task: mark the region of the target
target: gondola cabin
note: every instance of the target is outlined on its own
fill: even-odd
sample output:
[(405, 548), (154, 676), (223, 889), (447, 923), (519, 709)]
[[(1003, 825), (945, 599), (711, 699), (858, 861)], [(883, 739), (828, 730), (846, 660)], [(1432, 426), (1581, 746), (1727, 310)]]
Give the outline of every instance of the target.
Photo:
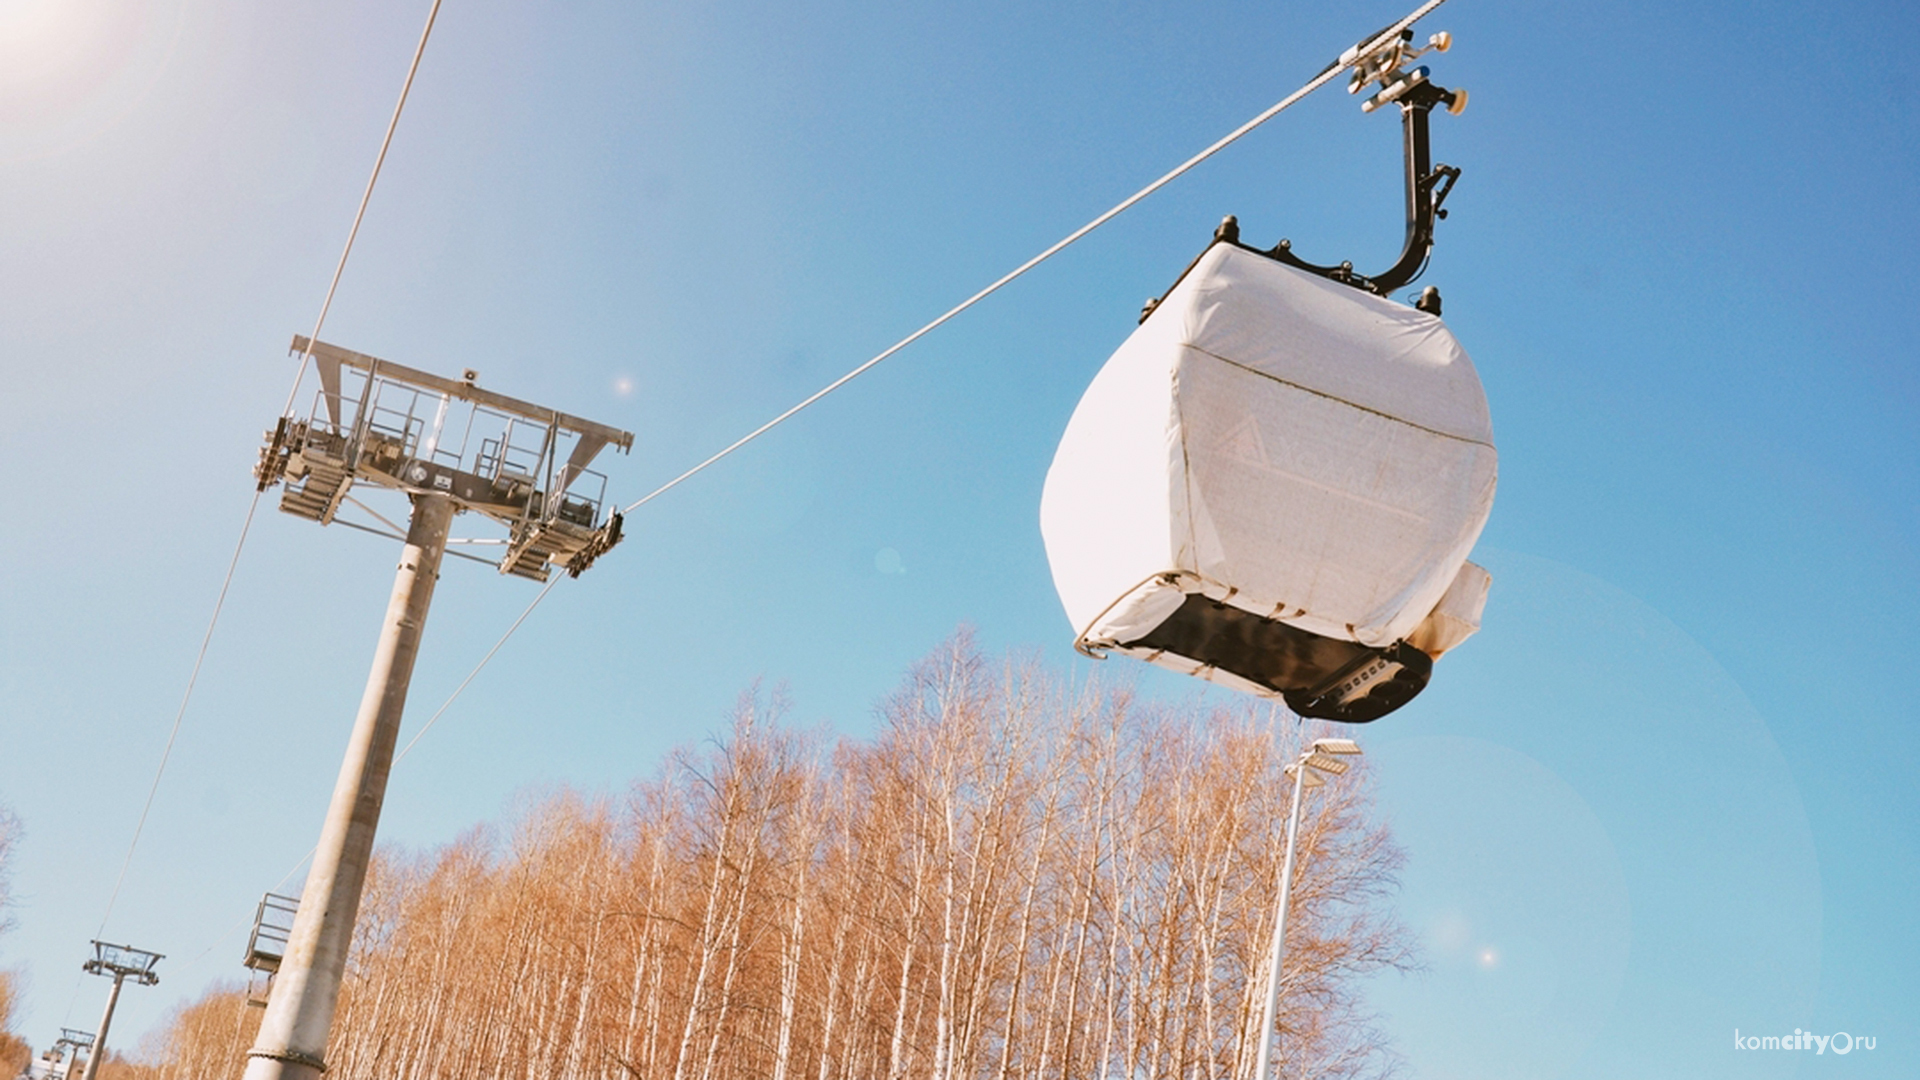
[(1301, 715), (1348, 721), (1372, 721), (1423, 689), (1435, 658), (1476, 630), (1489, 581), (1485, 571), (1465, 560), (1491, 511), (1497, 459), (1483, 390), (1470, 360), (1439, 317), (1295, 268), (1225, 240), (1213, 244), (1098, 373), (1069, 422), (1047, 477), (1040, 521), (1056, 585), (1084, 652), (1122, 652), (1174, 670), (1284, 700)]
[[(1366, 105), (1399, 104), (1406, 130), (1408, 235), (1398, 262), (1375, 277), (1300, 261), (1285, 240), (1269, 251), (1245, 246), (1232, 219), (1100, 370), (1071, 417), (1046, 479), (1040, 520), (1053, 577), (1083, 653), (1120, 653), (1284, 702), (1302, 717), (1369, 722), (1403, 705), (1427, 685), (1434, 660), (1478, 629), (1490, 577), (1467, 558), (1491, 511), (1498, 463), (1483, 388), (1468, 356), (1440, 318), (1437, 290), (1410, 307), (1388, 296), (1418, 275), (1430, 251), (1433, 223), (1459, 170), (1429, 163), (1427, 113), (1437, 104), (1459, 112), (1466, 95), (1432, 85), (1424, 67), (1409, 71), (1411, 31), (1393, 31), (1348, 52), (1356, 89), (1372, 80), (1383, 87)], [(1437, 34), (1428, 48), (1446, 49), (1449, 37)]]

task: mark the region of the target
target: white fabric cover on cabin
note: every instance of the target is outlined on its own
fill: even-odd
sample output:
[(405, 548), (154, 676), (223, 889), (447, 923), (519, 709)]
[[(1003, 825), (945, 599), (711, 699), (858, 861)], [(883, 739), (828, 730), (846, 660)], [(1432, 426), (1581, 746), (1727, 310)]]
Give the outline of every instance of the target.
[(1407, 638), (1409, 644), (1436, 658), (1455, 647), (1478, 630), (1490, 585), (1490, 574), (1483, 568), (1468, 560), (1461, 568), (1435, 607)]
[(1461, 571), (1491, 509), (1497, 466), (1484, 392), (1468, 357), (1438, 317), (1293, 268), (1226, 243), (1215, 243), (1098, 373), (1073, 414), (1046, 479), (1040, 522), (1057, 589), (1083, 645), (1130, 641), (1150, 630), (1195, 592), (1317, 634), (1381, 647), (1411, 635), (1461, 575), (1463, 590), (1444, 638), (1449, 646), (1472, 631), (1458, 616), (1477, 621), (1487, 582)]

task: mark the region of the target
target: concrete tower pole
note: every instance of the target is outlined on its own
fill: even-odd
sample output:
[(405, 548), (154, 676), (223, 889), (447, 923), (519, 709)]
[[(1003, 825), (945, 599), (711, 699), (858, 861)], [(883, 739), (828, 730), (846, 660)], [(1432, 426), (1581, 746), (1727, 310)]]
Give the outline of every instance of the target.
[(92, 1046), (88, 1054), (87, 1064), (82, 1080), (95, 1080), (104, 1051), (108, 1029), (113, 1015), (125, 976), (124, 972), (116, 972), (105, 1010)]
[(410, 526), (373, 664), (302, 898), (244, 1076), (245, 1080), (318, 1080), (325, 1068), (324, 1056), (372, 850), (411, 675), (455, 508), (451, 498), (440, 494), (414, 494)]

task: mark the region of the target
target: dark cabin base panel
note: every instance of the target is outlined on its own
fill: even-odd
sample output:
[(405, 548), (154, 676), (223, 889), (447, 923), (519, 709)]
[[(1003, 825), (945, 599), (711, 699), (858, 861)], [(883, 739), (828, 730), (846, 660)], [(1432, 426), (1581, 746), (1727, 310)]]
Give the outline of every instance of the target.
[(1417, 695), (1429, 682), (1433, 662), (1427, 654), (1401, 641), (1381, 649), (1318, 635), (1191, 593), (1177, 611), (1144, 636), (1123, 646), (1160, 650), (1220, 669), (1280, 693), (1291, 710), (1304, 717), (1355, 723), (1369, 722), (1396, 710)]

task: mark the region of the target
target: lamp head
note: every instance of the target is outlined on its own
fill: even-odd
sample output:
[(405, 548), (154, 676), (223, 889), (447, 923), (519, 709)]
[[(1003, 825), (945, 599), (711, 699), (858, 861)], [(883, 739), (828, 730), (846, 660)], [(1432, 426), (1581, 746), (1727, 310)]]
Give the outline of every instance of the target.
[(1309, 769), (1327, 773), (1338, 776), (1348, 771), (1350, 767), (1349, 763), (1339, 758), (1316, 751), (1306, 756), (1304, 760)]
[(1325, 780), (1316, 769), (1310, 768), (1301, 769), (1299, 762), (1285, 767), (1284, 772), (1289, 778), (1294, 778), (1305, 788), (1309, 789), (1316, 788), (1325, 784)]

